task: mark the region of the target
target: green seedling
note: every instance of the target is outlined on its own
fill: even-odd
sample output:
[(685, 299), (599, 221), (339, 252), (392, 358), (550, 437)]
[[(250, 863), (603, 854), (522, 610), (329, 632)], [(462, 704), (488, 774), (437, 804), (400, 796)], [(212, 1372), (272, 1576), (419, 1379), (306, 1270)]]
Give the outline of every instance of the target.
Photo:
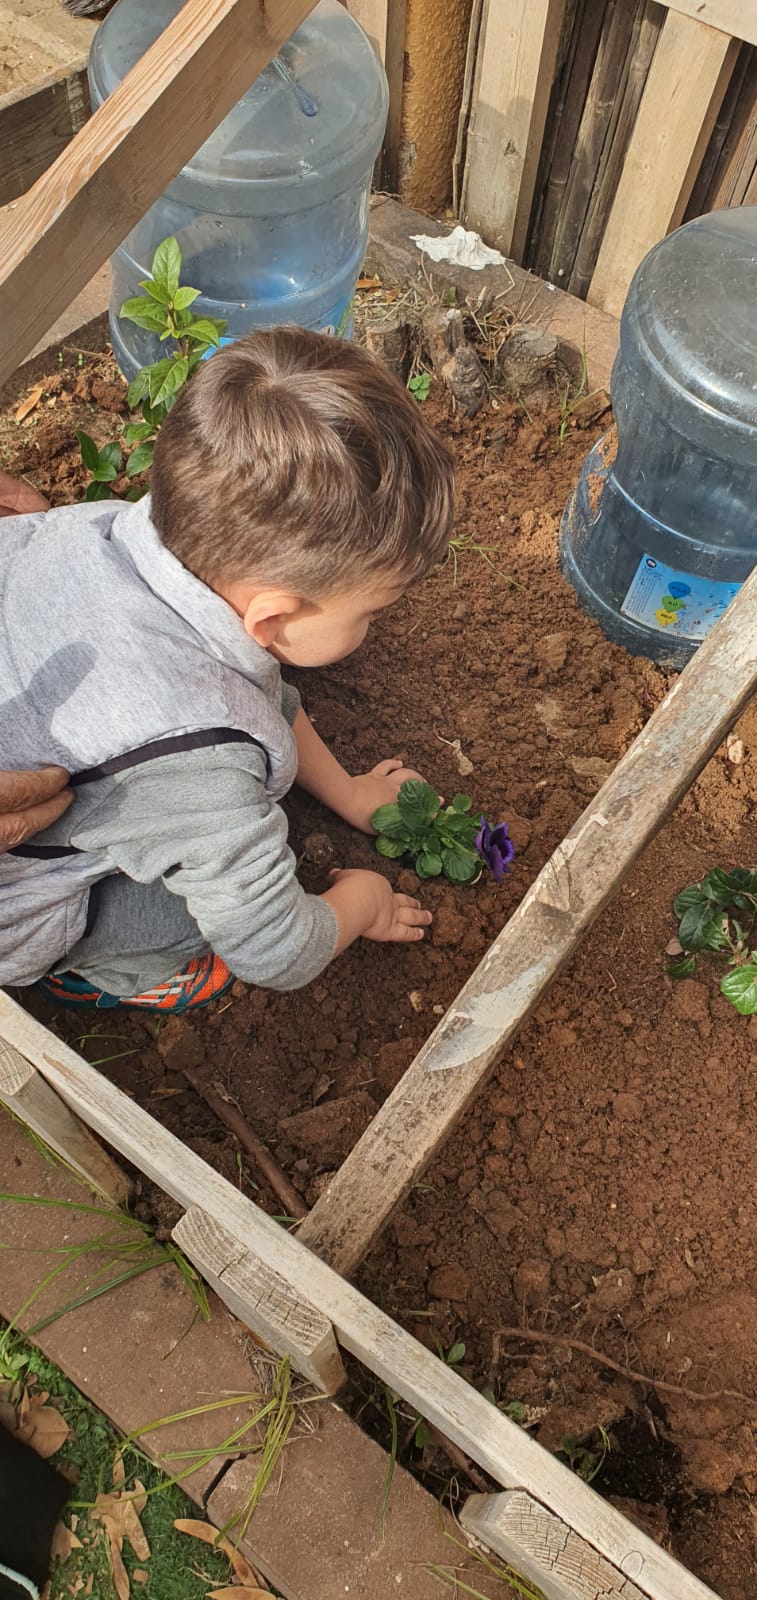
[(443, 876), (456, 885), (473, 884), (481, 874), (483, 861), (488, 865), (496, 882), (500, 883), (514, 856), (514, 849), (505, 824), (501, 823), (492, 828), (480, 813), (472, 813), (472, 799), (457, 793), (449, 806), (444, 807), (436, 791), (421, 779), (409, 779), (402, 784), (396, 802), (383, 805), (372, 815), (371, 824), (377, 835), (376, 846), (378, 853), (389, 859), (408, 858), (421, 880)]
[[(202, 291), (179, 283), (183, 259), (177, 240), (170, 236), (159, 245), (153, 258), (150, 277), (139, 283), (145, 294), (124, 301), (118, 316), (156, 335), (162, 343), (170, 342), (168, 356), (141, 368), (128, 388), (128, 406), (141, 412), (141, 421), (127, 423), (121, 433), (127, 452), (124, 471), (129, 479), (146, 474), (151, 468), (157, 432), (183, 387), (211, 350), (218, 349), (227, 325), (222, 319), (195, 316), (191, 307)], [(99, 449), (88, 435), (78, 432), (82, 459), (92, 477), (85, 496), (86, 500), (112, 498), (111, 485), (122, 469), (124, 453), (119, 441), (110, 442)], [(146, 489), (135, 486), (126, 497), (137, 500)]]
[(429, 372), (425, 371), (421, 371), (410, 378), (407, 386), (409, 391), (419, 403), (425, 402), (429, 396), (431, 385), (431, 376)]
[(447, 552), (442, 565), (452, 564), (453, 587), (457, 587), (460, 558), (466, 554), (476, 555), (482, 560), (504, 581), (509, 583), (514, 587), (519, 587), (513, 578), (500, 573), (492, 557), (497, 554), (497, 546), (476, 543), (473, 533), (455, 536), (449, 540)]
[(678, 941), (683, 955), (666, 969), (669, 975), (677, 979), (690, 977), (696, 969), (699, 956), (708, 952), (728, 959), (728, 969), (720, 984), (720, 990), (742, 1016), (757, 1014), (757, 904), (757, 872), (744, 868), (725, 870), (716, 867), (699, 882), (686, 887), (674, 900), (674, 911), (678, 921)]
[(599, 1425), (596, 1430), (599, 1437), (599, 1444), (593, 1448), (582, 1444), (572, 1435), (568, 1434), (563, 1437), (559, 1450), (556, 1453), (558, 1457), (564, 1459), (574, 1472), (586, 1483), (591, 1483), (598, 1475), (611, 1448), (611, 1440), (605, 1428)]
[(559, 451), (564, 445), (573, 415), (583, 401), (592, 399), (599, 391), (595, 390), (588, 394), (588, 371), (586, 345), (585, 338), (582, 344), (581, 368), (575, 388), (568, 382), (561, 394), (560, 417), (557, 442), (554, 450)]
[[(449, 1367), (462, 1377), (461, 1365), (466, 1355), (466, 1346), (464, 1342), (460, 1341), (453, 1344), (446, 1353), (441, 1345), (437, 1345), (439, 1358)], [(417, 1412), (417, 1423), (413, 1437), (413, 1443), (417, 1449), (424, 1449), (431, 1439), (428, 1423)]]

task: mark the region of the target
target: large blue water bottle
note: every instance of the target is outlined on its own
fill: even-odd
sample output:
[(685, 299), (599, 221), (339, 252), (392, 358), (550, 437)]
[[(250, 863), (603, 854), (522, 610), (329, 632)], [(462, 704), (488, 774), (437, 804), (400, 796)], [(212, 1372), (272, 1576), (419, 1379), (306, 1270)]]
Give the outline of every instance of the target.
[[(323, 0), (124, 241), (112, 259), (111, 339), (118, 364), (129, 379), (140, 366), (166, 353), (152, 335), (117, 317), (122, 301), (138, 293), (157, 246), (169, 234), (177, 238), (184, 258), (182, 281), (203, 291), (193, 309), (198, 315), (224, 317), (231, 339), (255, 327), (289, 323), (346, 334), (351, 331), (350, 307), (367, 240), (369, 193), (373, 165), (383, 140), (388, 104), (386, 76), (364, 32), (337, 0)], [(97, 108), (178, 12), (183, 0), (119, 0), (94, 36), (89, 65), (91, 101)]]
[(592, 450), (564, 515), (561, 536), (561, 564), (586, 609), (599, 620), (607, 636), (636, 653), (682, 667), (757, 563), (757, 206), (711, 213), (686, 225), (659, 243), (643, 261), (631, 284), (621, 321), (619, 353), (613, 370), (611, 389), (617, 429), (617, 452), (610, 435)]

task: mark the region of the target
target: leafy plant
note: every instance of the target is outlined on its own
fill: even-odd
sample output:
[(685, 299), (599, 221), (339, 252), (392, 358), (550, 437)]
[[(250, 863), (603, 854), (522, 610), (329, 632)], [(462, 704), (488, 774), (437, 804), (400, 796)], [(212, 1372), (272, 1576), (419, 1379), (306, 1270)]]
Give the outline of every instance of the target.
[(694, 973), (699, 955), (705, 952), (728, 956), (728, 970), (720, 984), (721, 991), (742, 1015), (757, 1014), (757, 906), (757, 872), (744, 868), (725, 869), (715, 868), (698, 883), (690, 885), (680, 892), (673, 903), (678, 923), (678, 941), (684, 955), (666, 970), (675, 978), (689, 977)]
[(599, 1473), (611, 1448), (611, 1440), (605, 1428), (599, 1424), (596, 1430), (599, 1437), (599, 1443), (593, 1447), (581, 1443), (572, 1435), (568, 1434), (563, 1437), (557, 1455), (565, 1460), (574, 1472), (586, 1483), (591, 1483)]
[[(156, 434), (182, 388), (211, 350), (218, 348), (227, 325), (222, 319), (195, 316), (191, 307), (202, 291), (179, 283), (183, 259), (177, 240), (171, 236), (160, 243), (152, 260), (151, 276), (139, 283), (145, 294), (124, 301), (119, 316), (156, 335), (161, 342), (172, 341), (169, 355), (140, 369), (128, 388), (129, 407), (141, 411), (141, 421), (127, 423), (122, 430), (122, 441), (129, 451), (125, 463), (126, 477), (135, 478), (151, 468)], [(118, 441), (109, 442), (100, 449), (86, 433), (77, 432), (82, 458), (91, 476), (84, 500), (111, 498), (111, 484), (123, 468), (124, 450)], [(131, 490), (126, 498), (139, 498), (143, 490)]]
[(453, 884), (470, 884), (477, 880), (482, 870), (482, 861), (486, 860), (496, 880), (500, 882), (506, 866), (499, 867), (491, 853), (486, 854), (486, 831), (498, 834), (502, 845), (506, 842), (509, 849), (506, 865), (513, 859), (514, 851), (504, 823), (491, 830), (480, 813), (471, 815), (472, 799), (462, 794), (455, 795), (450, 805), (443, 808), (441, 799), (431, 786), (419, 779), (409, 779), (402, 784), (396, 802), (381, 806), (372, 816), (371, 823), (377, 834), (376, 846), (378, 853), (389, 859), (410, 858), (420, 879), (427, 879), (444, 875)]
[(482, 560), (504, 581), (515, 587), (520, 587), (512, 577), (501, 573), (492, 557), (497, 554), (498, 547), (493, 545), (484, 545), (476, 541), (473, 532), (454, 536), (449, 540), (446, 554), (441, 565), (452, 564), (453, 587), (457, 587), (460, 559), (464, 554), (475, 554)]
[(407, 386), (410, 392), (419, 403), (425, 402), (428, 398), (431, 386), (431, 376), (429, 372), (425, 371), (421, 371), (410, 378)]

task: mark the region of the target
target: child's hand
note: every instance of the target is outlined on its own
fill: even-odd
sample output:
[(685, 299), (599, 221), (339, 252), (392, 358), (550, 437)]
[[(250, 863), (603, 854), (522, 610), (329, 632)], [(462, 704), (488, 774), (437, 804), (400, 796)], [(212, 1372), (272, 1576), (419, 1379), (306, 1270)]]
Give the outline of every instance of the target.
[(414, 942), (424, 938), (424, 928), (432, 922), (432, 914), (422, 909), (419, 901), (405, 894), (394, 892), (388, 880), (378, 873), (355, 869), (343, 870), (335, 869), (331, 874), (333, 887), (323, 896), (335, 912), (339, 926), (339, 938), (335, 955), (339, 953), (356, 938), (361, 936), (376, 942)]
[(349, 811), (342, 811), (342, 816), (355, 827), (367, 833), (373, 833), (370, 820), (375, 811), (382, 805), (395, 802), (401, 785), (409, 779), (420, 779), (421, 775), (417, 771), (405, 767), (398, 757), (379, 762), (369, 773), (354, 777), (350, 780)]

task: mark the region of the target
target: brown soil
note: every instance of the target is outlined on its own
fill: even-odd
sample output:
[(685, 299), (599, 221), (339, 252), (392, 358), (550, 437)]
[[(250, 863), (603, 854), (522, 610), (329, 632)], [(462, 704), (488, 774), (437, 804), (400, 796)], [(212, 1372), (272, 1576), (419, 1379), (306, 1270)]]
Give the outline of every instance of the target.
[[(465, 1341), (465, 1376), (525, 1408), (525, 1420), (548, 1449), (572, 1436), (600, 1455), (598, 1426), (608, 1429), (611, 1447), (595, 1481), (728, 1600), (747, 1600), (754, 1593), (755, 1541), (750, 1499), (757, 1489), (757, 1400), (726, 1398), (724, 1387), (757, 1397), (755, 1178), (757, 1019), (741, 1019), (719, 993), (714, 967), (675, 987), (664, 971), (674, 892), (715, 865), (756, 864), (757, 706), (739, 727), (747, 759), (735, 766), (721, 749), (647, 853), (362, 1268), (361, 1286), (428, 1344)], [(557, 453), (555, 418), (533, 422), (505, 404), (469, 424), (451, 416), (435, 388), (428, 405), (457, 448), (461, 535), (494, 549), (488, 561), (470, 547), (439, 572), (377, 622), (357, 656), (326, 671), (299, 675), (316, 727), (351, 769), (364, 770), (383, 756), (402, 752), (447, 794), (464, 786), (489, 815), (510, 821), (519, 856), (503, 888), (423, 886), (436, 920), (428, 943), (405, 950), (359, 943), (305, 992), (281, 996), (242, 987), (198, 1020), (156, 1021), (109, 1014), (83, 1048), (123, 1087), (234, 1181), (258, 1182), (232, 1139), (182, 1081), (184, 1063), (233, 1096), (311, 1204), (388, 1093), (553, 849), (664, 694), (668, 680), (662, 670), (611, 645), (584, 615), (558, 571), (556, 536), (561, 509), (596, 431), (573, 431)], [(7, 464), (25, 471), (58, 502), (76, 497), (83, 481), (70, 445), (71, 411), (103, 443), (119, 391), (106, 362), (54, 378), (57, 405), (0, 432)], [(338, 862), (375, 867), (373, 847), (304, 797), (295, 794), (288, 806), (297, 853), (314, 831), (329, 836)], [(710, 1397), (697, 1401), (624, 1380), (575, 1350), (497, 1333), (502, 1327), (544, 1330), (587, 1342), (617, 1362)], [(321, 839), (302, 861), (302, 880), (315, 891), (325, 885), (329, 850)], [(456, 766), (455, 740), (474, 767), (462, 785)], [(72, 1039), (85, 1031), (80, 1018), (52, 1019)]]

